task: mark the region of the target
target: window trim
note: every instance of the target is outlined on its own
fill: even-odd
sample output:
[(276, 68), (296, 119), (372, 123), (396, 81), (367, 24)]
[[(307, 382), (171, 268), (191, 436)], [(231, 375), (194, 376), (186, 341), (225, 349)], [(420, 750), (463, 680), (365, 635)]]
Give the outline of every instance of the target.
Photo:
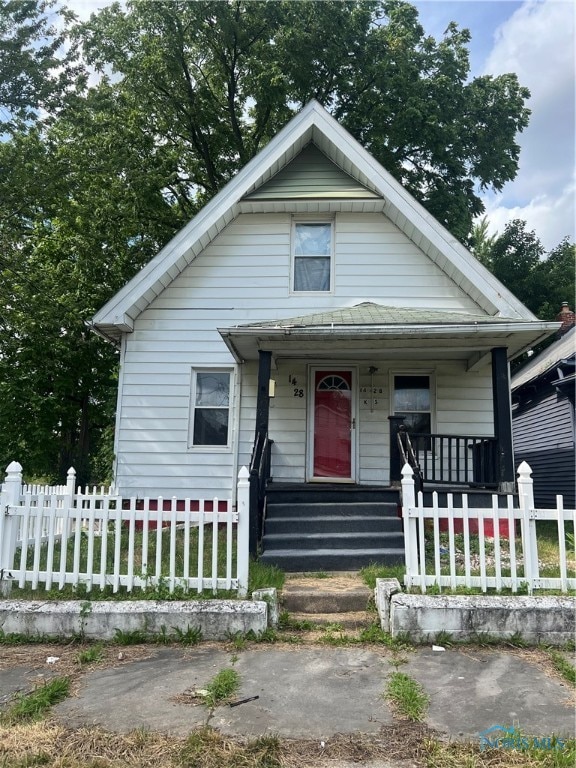
[[(187, 449), (192, 452), (227, 453), (231, 452), (233, 445), (235, 382), (235, 376), (236, 370), (233, 366), (227, 365), (217, 365), (205, 366), (202, 365), (198, 366), (192, 366), (190, 370), (190, 377), (188, 418), (187, 435)], [(229, 400), (227, 409), (222, 407), (219, 409), (228, 411), (228, 424), (227, 443), (224, 445), (208, 445), (204, 444), (198, 445), (193, 443), (194, 429), (194, 418), (196, 410), (196, 385), (198, 373), (229, 373)]]
[(430, 413), (431, 434), (437, 432), (436, 417), (436, 371), (428, 369), (397, 369), (390, 371), (390, 380), (389, 384), (390, 394), (390, 415), (396, 415), (394, 398), (395, 392), (395, 378), (401, 376), (427, 376), (429, 380), (430, 402), (430, 411), (422, 411), (422, 413)]
[[(326, 296), (334, 293), (335, 250), (335, 239), (336, 229), (334, 216), (316, 216), (310, 215), (293, 217), (291, 223), (290, 246), (290, 294), (301, 296)], [(296, 258), (306, 258), (295, 254), (296, 238), (296, 228), (298, 224), (315, 225), (330, 225), (331, 230), (330, 245), (330, 252), (328, 256), (330, 263), (330, 278), (329, 289), (325, 291), (315, 291), (295, 290), (294, 286), (295, 280), (295, 264)]]

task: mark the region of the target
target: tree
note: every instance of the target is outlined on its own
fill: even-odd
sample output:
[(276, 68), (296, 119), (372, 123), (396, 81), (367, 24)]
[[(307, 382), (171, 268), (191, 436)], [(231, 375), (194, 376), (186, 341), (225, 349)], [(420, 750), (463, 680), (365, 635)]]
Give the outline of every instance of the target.
[(473, 219), (484, 209), (474, 187), (499, 189), (516, 174), (519, 150), (515, 135), (527, 125), (529, 113), (524, 104), (530, 93), (519, 85), (515, 75), (485, 76), (469, 81), (468, 32), (451, 24), (440, 42), (425, 36), (414, 7), (398, 0), (363, 2), (269, 2), (160, 0), (154, 3), (134, 0), (125, 12), (118, 4), (105, 9), (77, 32), (87, 60), (102, 71), (112, 66), (117, 92), (130, 101), (143, 130), (174, 156), (174, 173), (169, 186), (175, 201), (191, 214), (219, 189), (312, 97), (324, 104), (382, 164), (462, 240), (469, 234)]
[(94, 334), (86, 324), (92, 314), (156, 252), (178, 225), (169, 204), (163, 199), (154, 170), (154, 157), (147, 157), (147, 140), (134, 132), (128, 120), (115, 120), (122, 108), (103, 86), (79, 99), (74, 107), (48, 126), (29, 128), (0, 145), (0, 216), (0, 406), (0, 458), (5, 464), (18, 457), (29, 475), (61, 479), (72, 464), (76, 469), (79, 483), (102, 478), (101, 450), (107, 451), (116, 397), (117, 354), (112, 346)]
[[(74, 24), (70, 14), (62, 13), (59, 32), (49, 22), (49, 14), (59, 12), (51, 0), (9, 0), (0, 6), (0, 101), (11, 135), (0, 148), (0, 461), (19, 459), (29, 473), (60, 479), (73, 463), (82, 482), (100, 479), (116, 397), (116, 352), (94, 334), (85, 325), (94, 312), (116, 291), (310, 99), (317, 98), (436, 216), (464, 240), (481, 206), (475, 186), (499, 188), (517, 171), (518, 148), (514, 137), (527, 124), (526, 92), (512, 75), (468, 79), (468, 33), (451, 24), (440, 43), (424, 35), (415, 9), (399, 0), (272, 2), (159, 0), (107, 7), (85, 24)], [(78, 55), (101, 72), (101, 80), (91, 87)]]
[(571, 303), (574, 298), (574, 284), (576, 260), (576, 246), (566, 237), (557, 246), (547, 253), (544, 247), (534, 231), (527, 231), (525, 221), (517, 219), (507, 222), (503, 234), (487, 235), (487, 222), (485, 218), (474, 227), (472, 235), (472, 251), (481, 262), (538, 317), (545, 320), (554, 320), (559, 311), (563, 301)]
[(0, 131), (12, 130), (35, 119), (40, 109), (52, 111), (58, 109), (58, 103), (63, 99), (66, 89), (80, 70), (73, 66), (74, 52), (63, 53), (62, 47), (66, 36), (64, 30), (58, 31), (55, 23), (50, 23), (50, 15), (56, 20), (59, 16), (64, 23), (71, 21), (72, 15), (64, 9), (56, 7), (56, 0), (7, 0), (0, 5)]

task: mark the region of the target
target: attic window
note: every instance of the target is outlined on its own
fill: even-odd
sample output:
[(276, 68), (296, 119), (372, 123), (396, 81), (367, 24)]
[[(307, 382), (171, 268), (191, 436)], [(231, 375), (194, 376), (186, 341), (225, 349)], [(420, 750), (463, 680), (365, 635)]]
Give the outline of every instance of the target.
[(293, 292), (327, 292), (331, 291), (332, 275), (333, 230), (332, 222), (310, 222), (294, 222), (292, 242), (293, 254)]

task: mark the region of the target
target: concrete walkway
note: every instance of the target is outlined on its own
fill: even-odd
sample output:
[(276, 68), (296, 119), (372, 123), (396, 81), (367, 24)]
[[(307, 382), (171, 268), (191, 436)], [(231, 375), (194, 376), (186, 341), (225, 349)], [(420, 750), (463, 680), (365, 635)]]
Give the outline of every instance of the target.
[[(390, 663), (398, 658), (382, 647), (370, 646), (335, 648), (317, 646), (259, 645), (236, 651), (223, 644), (203, 644), (189, 649), (151, 646), (136, 653), (131, 647), (117, 649), (124, 657), (122, 661), (100, 668), (96, 665), (75, 677), (74, 694), (53, 709), (53, 715), (68, 726), (99, 725), (111, 731), (126, 732), (136, 728), (166, 731), (182, 736), (206, 722), (227, 735), (253, 736), (272, 732), (286, 738), (327, 740), (336, 733), (374, 734), (397, 722), (389, 702), (383, 697), (389, 676), (397, 670), (416, 679), (431, 698), (425, 723), (449, 738), (480, 742), (479, 732), (494, 726), (517, 726), (526, 734), (541, 737), (554, 735), (575, 737), (574, 698), (570, 686), (553, 674), (542, 653), (509, 650), (467, 648), (437, 652), (428, 647), (405, 651), (400, 667)], [(47, 675), (59, 674), (58, 664), (26, 664), (21, 655), (19, 664), (0, 664), (0, 708), (8, 703), (12, 692), (29, 690)], [(211, 711), (193, 695), (222, 669), (231, 667), (238, 671), (242, 685), (233, 700), (259, 697), (236, 706), (222, 705)]]

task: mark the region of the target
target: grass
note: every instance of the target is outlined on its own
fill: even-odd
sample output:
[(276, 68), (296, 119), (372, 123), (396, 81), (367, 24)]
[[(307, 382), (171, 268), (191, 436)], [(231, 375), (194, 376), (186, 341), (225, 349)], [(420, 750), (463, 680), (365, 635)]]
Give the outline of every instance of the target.
[[(558, 535), (556, 524), (552, 521), (537, 521), (536, 525), (540, 578), (560, 578)], [(576, 578), (576, 558), (573, 545), (572, 523), (567, 522), (565, 537), (567, 560), (567, 578)], [(426, 591), (430, 594), (482, 594), (481, 587), (471, 587), (459, 586), (454, 589), (448, 587), (428, 586)], [(440, 557), (440, 575), (450, 575), (449, 536), (447, 532), (440, 532), (439, 543), (444, 550)], [(456, 575), (461, 576), (465, 575), (464, 560), (464, 534), (454, 534), (454, 547), (456, 559)], [(480, 566), (476, 558), (480, 550), (480, 537), (476, 534), (471, 534), (469, 539), (471, 562), (471, 577), (480, 577)], [(426, 572), (430, 574), (434, 573), (435, 566), (433, 533), (429, 525), (426, 530)], [(502, 566), (501, 573), (503, 577), (508, 577), (512, 574), (508, 564), (511, 543), (507, 537), (500, 537), (500, 555)], [(521, 579), (524, 574), (522, 559), (522, 538), (515, 538), (515, 547), (517, 562), (516, 575)], [(485, 538), (485, 555), (489, 560), (494, 554), (494, 539)], [(563, 594), (560, 589), (542, 589), (539, 593), (548, 595)], [(527, 594), (527, 584), (519, 584), (516, 594)], [(488, 577), (495, 575), (495, 566), (489, 564), (485, 570)], [(513, 594), (510, 588), (502, 588), (498, 594)], [(487, 594), (497, 594), (494, 588), (488, 588)], [(575, 594), (575, 590), (569, 590), (568, 594)], [(401, 582), (403, 577), (398, 577)]]
[(222, 703), (226, 702), (238, 689), (240, 685), (240, 677), (237, 671), (232, 668), (226, 668), (219, 671), (209, 682), (205, 687), (205, 691), (202, 696), (205, 704), (211, 708), (215, 707)]
[(407, 674), (399, 672), (393, 672), (390, 676), (387, 687), (386, 698), (393, 702), (395, 708), (399, 715), (413, 721), (422, 721), (426, 713), (429, 700), (429, 698), (419, 683)]
[(8, 710), (0, 715), (0, 722), (13, 725), (39, 718), (47, 712), (51, 706), (65, 699), (69, 695), (70, 683), (68, 677), (54, 677), (30, 693), (18, 696), (8, 709)]
[(388, 566), (372, 564), (361, 569), (360, 575), (368, 587), (372, 589), (376, 588), (376, 579), (381, 578), (396, 578), (402, 585), (405, 573), (405, 565), (402, 563)]
[(188, 737), (175, 762), (178, 768), (281, 768), (281, 744), (277, 736), (261, 736), (255, 739), (249, 740), (241, 744), (234, 744), (212, 728), (206, 726), (195, 731)]
[[(21, 588), (13, 584), (10, 597), (14, 599), (71, 600), (143, 600), (237, 599), (238, 595), (234, 590), (203, 591), (191, 590), (176, 580), (173, 585), (165, 575), (170, 571), (169, 529), (162, 529), (161, 576), (149, 575), (148, 564), (156, 561), (157, 538), (155, 531), (150, 531), (147, 557), (144, 563), (143, 540), (142, 533), (136, 533), (134, 546), (135, 554), (134, 574), (144, 574), (146, 581), (144, 587), (135, 587), (130, 593), (124, 585), (114, 592), (110, 583), (101, 590), (95, 583), (89, 592), (86, 584), (81, 582), (76, 585), (67, 584), (61, 589), (55, 586), (48, 590), (43, 587), (34, 589), (27, 585)], [(277, 567), (252, 559), (249, 566), (249, 593), (261, 588), (274, 587), (281, 591), (285, 580), (285, 573)], [(217, 572), (219, 579), (226, 576), (226, 531), (221, 528), (218, 533), (218, 559)], [(209, 528), (205, 530), (203, 567), (205, 575), (212, 575), (212, 536)], [(178, 529), (176, 536), (175, 569), (177, 573), (183, 574), (184, 560), (184, 532)], [(190, 563), (189, 572), (192, 577), (197, 573), (197, 529), (191, 529), (190, 534)], [(122, 529), (121, 538), (121, 573), (127, 573), (128, 555), (128, 532)], [(80, 537), (80, 572), (87, 570), (88, 536), (83, 532)], [(114, 533), (109, 533), (107, 539), (107, 571), (113, 569)], [(94, 537), (94, 565), (99, 568), (102, 542), (100, 537)], [(74, 554), (74, 538), (68, 540), (67, 554), (67, 569), (72, 569)], [(42, 545), (40, 556), (40, 570), (45, 569), (47, 560), (47, 545)], [(56, 543), (54, 555), (54, 569), (58, 571), (60, 560), (60, 544)], [(26, 566), (32, 568), (33, 550), (29, 549)], [(234, 542), (232, 574), (236, 566), (236, 551)]]
[[(134, 534), (134, 574), (145, 580), (144, 588), (137, 587), (130, 593), (123, 585), (114, 593), (110, 583), (101, 590), (95, 577), (92, 591), (88, 591), (84, 582), (77, 585), (66, 584), (61, 590), (56, 585), (51, 590), (12, 586), (11, 597), (15, 599), (79, 599), (89, 597), (93, 599), (152, 599), (175, 600), (207, 597), (202, 593), (188, 589), (184, 583), (176, 578), (172, 585), (165, 576), (170, 570), (170, 528), (161, 528), (157, 534), (156, 530), (149, 530), (147, 545), (142, 531)], [(65, 553), (66, 571), (74, 571), (74, 558), (78, 558), (80, 574), (88, 572), (89, 549), (89, 535), (82, 530), (77, 540), (73, 533), (68, 540)], [(101, 558), (105, 543), (105, 572), (109, 574), (113, 573), (116, 537), (115, 531), (111, 527), (106, 536), (93, 536), (93, 570), (100, 570)], [(182, 580), (184, 572), (185, 550), (185, 534), (182, 528), (176, 530), (174, 559), (176, 572)], [(195, 577), (198, 570), (198, 547), (199, 529), (194, 527), (189, 530), (190, 543), (188, 548), (189, 564), (189, 576)], [(217, 576), (223, 579), (226, 575), (226, 528), (219, 525), (217, 552)], [(212, 576), (212, 526), (204, 526), (203, 571), (206, 576)], [(128, 574), (129, 531), (123, 525), (119, 532), (120, 555), (120, 574)], [(54, 544), (53, 571), (59, 572), (62, 554), (61, 541)], [(40, 548), (40, 571), (47, 569), (48, 545), (43, 543)], [(30, 547), (26, 555), (26, 568), (33, 569), (34, 548)], [(236, 571), (236, 544), (233, 536), (232, 573)], [(16, 556), (16, 566), (20, 569), (20, 550)], [(235, 596), (236, 592), (224, 592), (222, 596)], [(215, 595), (210, 590), (210, 598)]]
[(102, 644), (99, 643), (79, 651), (77, 655), (77, 662), (83, 665), (98, 662), (104, 657), (104, 650)]
[(248, 590), (250, 594), (255, 590), (266, 588), (275, 588), (280, 591), (284, 585), (285, 579), (285, 575), (283, 571), (276, 566), (261, 562), (260, 560), (251, 559), (249, 567), (249, 577)]
[(318, 739), (281, 739), (274, 734), (253, 738), (227, 736), (206, 725), (193, 731), (185, 738), (141, 729), (121, 734), (90, 727), (74, 730), (52, 720), (9, 725), (0, 724), (0, 768), (131, 768), (248, 768), (310, 768), (317, 765), (364, 765), (401, 763), (430, 768), (573, 768), (576, 763), (576, 740), (569, 740), (562, 751), (491, 749), (481, 752), (478, 742), (446, 741), (420, 723), (397, 721), (377, 734), (346, 734), (330, 736), (322, 749)]
[(576, 667), (574, 663), (574, 659), (571, 661), (567, 659), (563, 653), (555, 649), (548, 649), (547, 653), (556, 671), (568, 682), (572, 684), (572, 686), (576, 686)]

